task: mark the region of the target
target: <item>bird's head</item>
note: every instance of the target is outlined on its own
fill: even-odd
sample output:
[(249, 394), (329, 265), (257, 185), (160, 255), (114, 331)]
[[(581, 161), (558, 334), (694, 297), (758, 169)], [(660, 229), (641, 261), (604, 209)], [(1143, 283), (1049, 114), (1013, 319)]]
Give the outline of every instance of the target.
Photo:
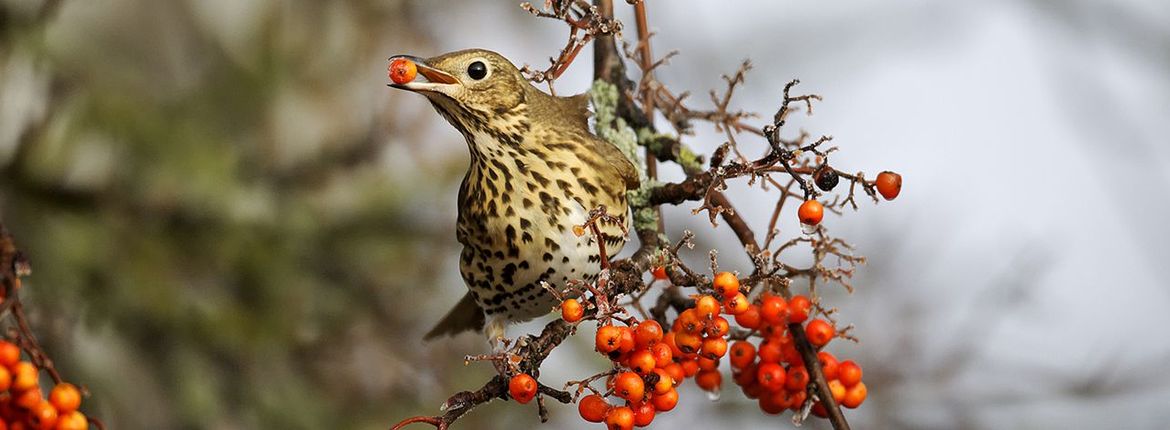
[[(402, 83), (391, 83), (391, 87), (415, 92), (425, 96), (450, 120), (469, 121), (476, 122), (512, 112), (525, 103), (526, 93), (530, 85), (515, 66), (500, 54), (482, 49), (470, 49), (445, 54), (426, 59), (404, 55), (390, 57), (390, 61), (402, 57), (415, 63), (419, 75), (424, 78)], [(477, 124), (456, 124), (456, 126), (473, 126)]]

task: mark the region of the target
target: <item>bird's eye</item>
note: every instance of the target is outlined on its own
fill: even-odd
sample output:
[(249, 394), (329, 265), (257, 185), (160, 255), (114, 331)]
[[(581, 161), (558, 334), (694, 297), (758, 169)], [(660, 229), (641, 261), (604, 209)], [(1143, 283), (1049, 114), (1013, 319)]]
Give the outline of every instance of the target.
[(472, 79), (479, 80), (483, 79), (487, 74), (487, 67), (484, 62), (480, 61), (475, 61), (468, 66), (467, 73)]

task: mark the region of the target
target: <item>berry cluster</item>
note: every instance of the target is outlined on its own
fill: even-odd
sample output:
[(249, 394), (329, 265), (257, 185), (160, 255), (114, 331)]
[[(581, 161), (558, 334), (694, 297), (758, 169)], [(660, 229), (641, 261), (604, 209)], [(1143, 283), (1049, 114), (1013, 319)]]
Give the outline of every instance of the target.
[(40, 385), (40, 369), (30, 361), (21, 361), (21, 348), (10, 342), (0, 340), (0, 430), (86, 430), (89, 426), (87, 417), (78, 410), (82, 399), (81, 392), (74, 385), (64, 382), (59, 383), (54, 386), (46, 399)]
[[(761, 339), (753, 345), (750, 335), (731, 344), (729, 355), (733, 380), (748, 398), (758, 399), (760, 409), (769, 414), (778, 414), (788, 409), (800, 411), (808, 398), (809, 372), (789, 330), (793, 325), (802, 324), (804, 333), (810, 344), (821, 349), (838, 335), (833, 324), (823, 319), (809, 319), (812, 308), (811, 300), (802, 295), (796, 295), (788, 300), (765, 292), (755, 303), (747, 304), (747, 309), (735, 315), (736, 323)], [(851, 360), (839, 362), (831, 353), (821, 350), (817, 354), (825, 378), (835, 401), (849, 408), (856, 408), (865, 400), (867, 393), (865, 385), (861, 381), (861, 367)], [(716, 276), (716, 286), (721, 280), (739, 286), (734, 276), (725, 272)], [(827, 417), (826, 409), (817, 401), (812, 408), (813, 415)]]

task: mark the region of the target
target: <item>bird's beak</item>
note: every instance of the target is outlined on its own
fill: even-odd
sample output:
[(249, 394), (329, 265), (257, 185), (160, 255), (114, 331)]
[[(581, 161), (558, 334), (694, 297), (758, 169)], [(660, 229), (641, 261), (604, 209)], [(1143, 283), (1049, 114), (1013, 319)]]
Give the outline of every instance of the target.
[(397, 59), (405, 59), (414, 63), (417, 69), (418, 74), (426, 78), (425, 82), (417, 79), (403, 84), (391, 83), (387, 85), (392, 87), (417, 92), (436, 92), (446, 94), (450, 94), (461, 85), (457, 78), (448, 73), (431, 66), (424, 59), (413, 56), (405, 55), (397, 55), (389, 58), (391, 62)]

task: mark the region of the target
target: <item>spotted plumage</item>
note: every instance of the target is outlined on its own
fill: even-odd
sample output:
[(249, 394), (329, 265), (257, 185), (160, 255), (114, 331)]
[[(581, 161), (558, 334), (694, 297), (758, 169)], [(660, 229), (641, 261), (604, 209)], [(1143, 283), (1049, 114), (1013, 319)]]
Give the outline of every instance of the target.
[(571, 279), (594, 279), (599, 271), (600, 253), (591, 235), (577, 236), (571, 227), (585, 223), (589, 210), (603, 205), (618, 221), (600, 224), (609, 255), (619, 252), (626, 239), (622, 231), (627, 219), (626, 191), (638, 187), (638, 178), (631, 162), (616, 148), (588, 131), (587, 96), (553, 97), (532, 86), (509, 61), (494, 52), (468, 49), (424, 60), (411, 57), (428, 81), (392, 85), (425, 95), (438, 112), (466, 138), (472, 159), (458, 195), (457, 240), (464, 246), (460, 259), (460, 272), (470, 292), (429, 334), (427, 338), (485, 327), (491, 337), (502, 335), (504, 323), (528, 320), (546, 313), (556, 305), (552, 296), (540, 286), (542, 281), (559, 286)]

